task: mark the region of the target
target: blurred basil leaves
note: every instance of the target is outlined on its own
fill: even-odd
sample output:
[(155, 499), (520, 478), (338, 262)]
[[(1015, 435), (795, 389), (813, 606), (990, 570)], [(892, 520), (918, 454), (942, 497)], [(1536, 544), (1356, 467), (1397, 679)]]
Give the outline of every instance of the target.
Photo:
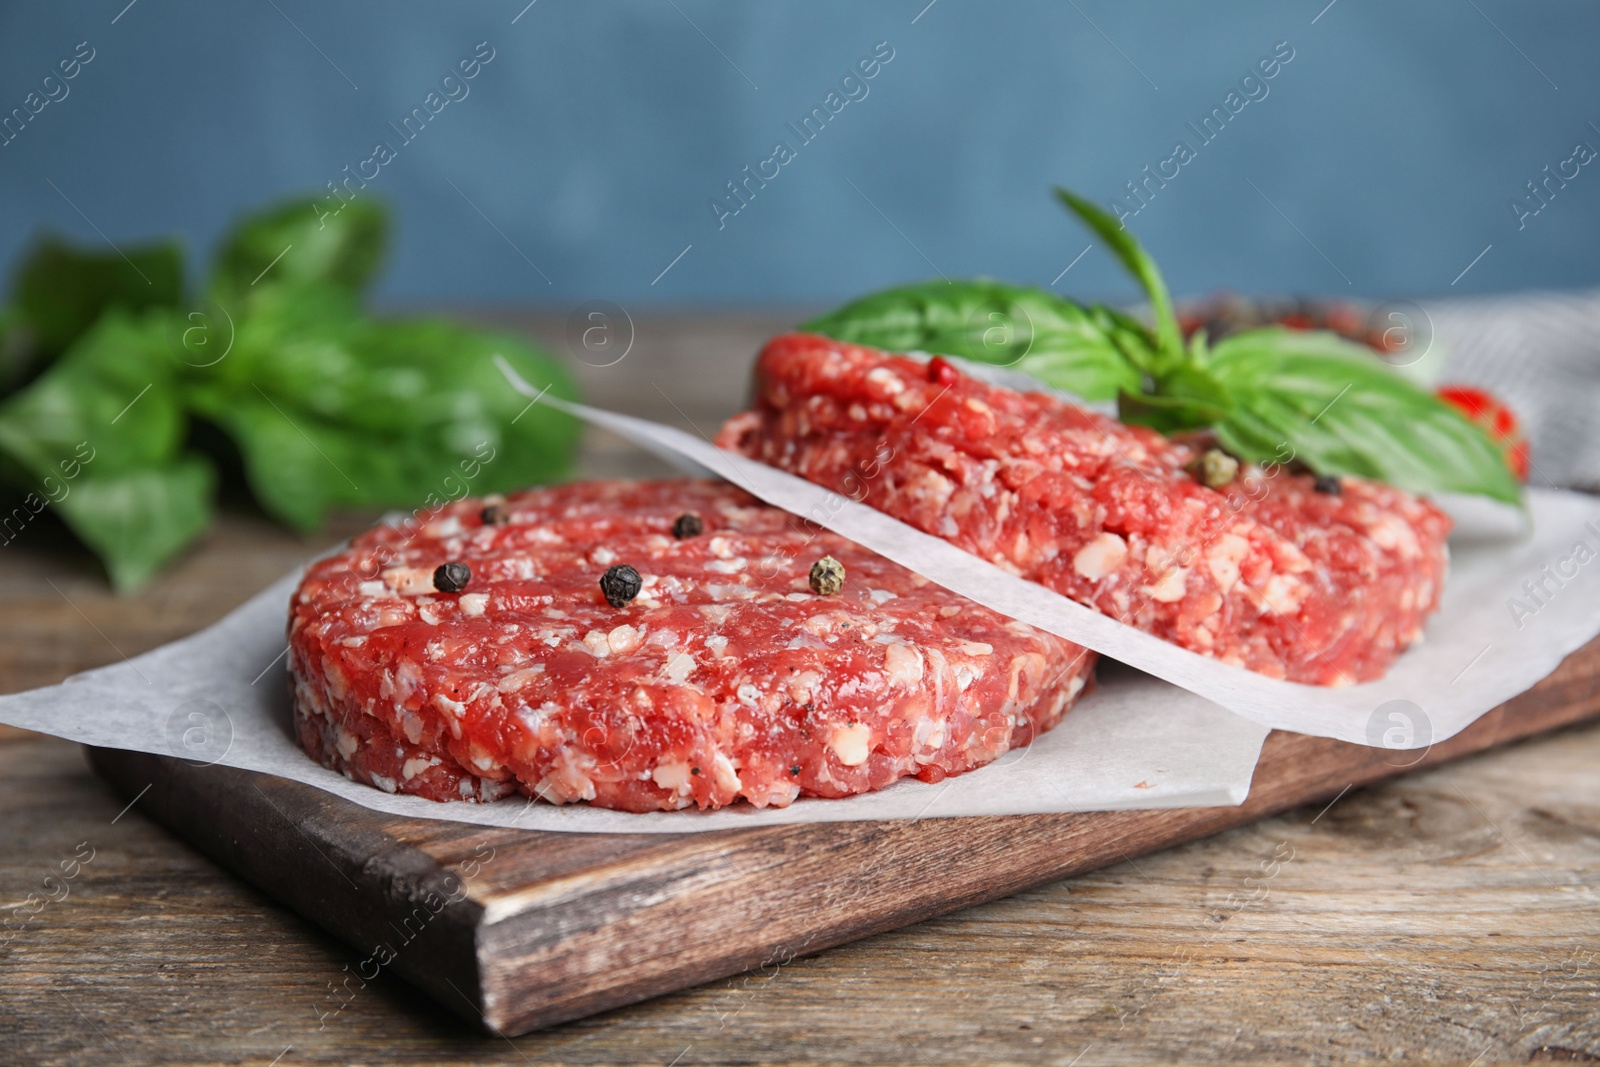
[(362, 305), (386, 251), (390, 221), (372, 201), (350, 201), (338, 214), (318, 213), (310, 200), (285, 203), (243, 218), (226, 236), (198, 295), (185, 298), (181, 249), (167, 241), (100, 255), (50, 238), (37, 243), (17, 268), (10, 307), (0, 314), (0, 478), (14, 490), (0, 519), (0, 542), (7, 542), (48, 505), (98, 557), (118, 590), (138, 588), (208, 527), (220, 472), (241, 470), (250, 493), (268, 514), (300, 531), (313, 530), (333, 507), (414, 507), (466, 494), (502, 491), (559, 477), (570, 463), (580, 429), (573, 418), (546, 406), (531, 406), (507, 388), (491, 357), (502, 354), (526, 379), (575, 400), (573, 381), (557, 360), (518, 339), (439, 318), (375, 318)]

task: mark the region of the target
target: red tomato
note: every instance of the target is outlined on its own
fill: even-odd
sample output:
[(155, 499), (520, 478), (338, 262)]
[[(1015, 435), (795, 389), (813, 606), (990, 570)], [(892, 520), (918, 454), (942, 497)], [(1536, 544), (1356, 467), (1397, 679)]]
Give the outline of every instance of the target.
[(1437, 390), (1437, 395), (1484, 429), (1505, 453), (1508, 466), (1520, 480), (1527, 481), (1529, 467), (1529, 447), (1516, 416), (1505, 404), (1484, 389), (1470, 386), (1444, 386)]

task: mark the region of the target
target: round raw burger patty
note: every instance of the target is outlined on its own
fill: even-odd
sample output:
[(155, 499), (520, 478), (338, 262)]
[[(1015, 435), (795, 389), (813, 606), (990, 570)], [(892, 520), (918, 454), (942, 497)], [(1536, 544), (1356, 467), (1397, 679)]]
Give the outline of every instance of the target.
[[(1086, 684), (1095, 657), (1081, 647), (981, 607), (835, 534), (805, 531), (794, 517), (719, 482), (669, 481), (649, 483), (597, 482), (528, 491), (496, 502), (504, 520), (486, 525), (483, 501), (460, 501), (404, 527), (377, 527), (311, 568), (291, 602), (289, 638), (298, 738), (310, 756), (358, 781), (436, 800), (492, 800), (516, 791), (560, 803), (579, 801), (630, 811), (718, 807), (743, 799), (759, 806), (790, 804), (799, 795), (838, 797), (879, 789), (907, 775), (932, 782), (983, 765), (1054, 725)], [(612, 564), (630, 564), (643, 578), (637, 598), (613, 608), (602, 594), (600, 578)], [(845, 565), (843, 591), (822, 597), (807, 582), (812, 564), (827, 554)], [(447, 562), (465, 563), (472, 575), (460, 593), (435, 589), (435, 569)], [(679, 540), (672, 527), (685, 512), (701, 518), (703, 532)]]
[(1099, 611), (1190, 650), (1276, 678), (1321, 685), (1348, 685), (1380, 678), (1404, 649), (1422, 639), (1425, 621), (1437, 608), (1448, 565), (1449, 518), (1433, 504), (1394, 487), (1354, 477), (1337, 479), (1338, 492), (1319, 492), (1312, 475), (1246, 464), (1223, 490), (1206, 487), (1187, 469), (1204, 447), (1170, 439), (1046, 396), (989, 385), (950, 367), (804, 333), (770, 340), (756, 362), (754, 408), (726, 422), (717, 443), (842, 493)]

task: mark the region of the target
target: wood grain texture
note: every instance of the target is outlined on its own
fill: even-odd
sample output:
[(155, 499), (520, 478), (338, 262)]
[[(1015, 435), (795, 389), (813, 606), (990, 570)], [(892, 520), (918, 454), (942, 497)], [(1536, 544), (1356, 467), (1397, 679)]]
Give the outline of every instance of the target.
[[(0, 742), (0, 893), (9, 915), (83, 841), (96, 857), (0, 949), (0, 1061), (11, 1062), (622, 1062), (1073, 1062), (1255, 1062), (1410, 1058), (1494, 1062), (1600, 1057), (1600, 944), (1594, 883), (1600, 863), (1600, 728), (1588, 726), (1396, 781), (1156, 853), (1141, 857), (1120, 840), (1106, 868), (824, 952), (780, 925), (752, 972), (514, 1039), (475, 1036), (387, 969), (347, 1001), (330, 991), (365, 959), (227, 875), (157, 827), (90, 775), (74, 745), (13, 734)], [(60, 552), (47, 536), (0, 552), (0, 689), (19, 689), (142, 650), (210, 622), (308, 553), (366, 521), (350, 515), (322, 539), (304, 541), (237, 515), (141, 598), (109, 598), (85, 558)], [(709, 432), (743, 387), (742, 362), (775, 321), (644, 319), (627, 374), (584, 370), (594, 400)], [(534, 868), (572, 874), (586, 862), (568, 843), (507, 865), (500, 850), (471, 883), (477, 908)], [(430, 823), (400, 838), (431, 863), (462, 864), (493, 837), (445, 843)], [(599, 435), (584, 456), (584, 473), (608, 476), (661, 470)], [(641, 974), (680, 953), (701, 961), (716, 954), (715, 938), (682, 944), (657, 936), (633, 946)], [(870, 838), (883, 860), (942, 877), (946, 868), (911, 839)], [(726, 862), (727, 849), (702, 845), (677, 876), (689, 885)], [(539, 930), (518, 929), (516, 911), (503, 920), (507, 946), (539, 962)], [(831, 852), (816, 848), (785, 859), (780, 849), (767, 871), (800, 861), (828, 876)], [(1004, 833), (963, 842), (961, 855), (1005, 856)], [(852, 896), (875, 891), (871, 879), (831, 890), (834, 911), (852, 913)], [(1289, 746), (1290, 789), (1322, 764)], [(302, 846), (289, 869), (308, 880), (328, 864)], [(1593, 697), (1593, 672), (1575, 671), (1561, 699)], [(304, 840), (275, 812), (258, 832)], [(1293, 798), (1257, 788), (1256, 816)], [(404, 954), (448, 933), (441, 914)], [(606, 875), (625, 889), (629, 859), (619, 851)], [(1065, 825), (1053, 845), (1062, 853), (1082, 834)], [(1524, 710), (1515, 703), (1496, 729), (1515, 729)], [(560, 319), (532, 325), (559, 341)], [(1317, 781), (1320, 796), (1333, 796), (1346, 783)], [(634, 892), (639, 909), (653, 908), (645, 886)]]
[(95, 749), (90, 764), (149, 815), (369, 957), (325, 1010), (334, 1012), (383, 966), (423, 987), (444, 1005), (498, 1033), (518, 1034), (823, 949), (1067, 876), (1123, 862), (1360, 786), (1600, 715), (1600, 641), (1595, 641), (1530, 691), (1425, 753), (1398, 753), (1276, 731), (1268, 737), (1247, 802), (1241, 807), (806, 825), (679, 835), (584, 835), (504, 830), (398, 818), (369, 811), (303, 784), (144, 754)]

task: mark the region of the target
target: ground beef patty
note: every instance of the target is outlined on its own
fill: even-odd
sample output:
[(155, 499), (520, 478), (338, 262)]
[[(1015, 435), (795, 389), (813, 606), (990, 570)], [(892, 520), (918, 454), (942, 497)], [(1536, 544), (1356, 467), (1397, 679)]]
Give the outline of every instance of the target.
[(1187, 470), (1201, 446), (1176, 442), (1044, 395), (991, 387), (936, 359), (927, 363), (812, 335), (776, 337), (761, 353), (756, 370), (756, 407), (725, 424), (717, 443), (844, 493), (1084, 604), (1187, 648), (1270, 676), (1335, 686), (1375, 679), (1421, 634), (1425, 618), (1436, 609), (1447, 566), (1448, 518), (1430, 503), (1385, 485), (1347, 477), (1319, 492), (1311, 475), (1246, 467), (1231, 486), (1209, 489)]
[[(587, 483), (525, 492), (500, 501), (460, 501), (407, 528), (378, 527), (312, 567), (292, 600), (289, 635), (298, 735), (310, 756), (360, 782), (435, 799), (492, 800), (516, 791), (560, 803), (579, 801), (630, 811), (722, 806), (741, 800), (782, 807), (802, 795), (837, 797), (879, 789), (907, 775), (931, 782), (980, 766), (1053, 726), (1087, 683), (1094, 655), (1064, 640), (991, 612), (833, 533), (805, 530), (792, 516), (727, 485), (690, 480), (652, 483)], [(624, 563), (641, 576), (637, 597), (614, 608), (601, 591), (602, 574)], [(811, 589), (808, 572), (824, 556), (833, 556), (846, 570), (842, 591), (824, 597)], [(435, 568), (455, 561), (471, 568), (461, 592), (435, 588)]]

